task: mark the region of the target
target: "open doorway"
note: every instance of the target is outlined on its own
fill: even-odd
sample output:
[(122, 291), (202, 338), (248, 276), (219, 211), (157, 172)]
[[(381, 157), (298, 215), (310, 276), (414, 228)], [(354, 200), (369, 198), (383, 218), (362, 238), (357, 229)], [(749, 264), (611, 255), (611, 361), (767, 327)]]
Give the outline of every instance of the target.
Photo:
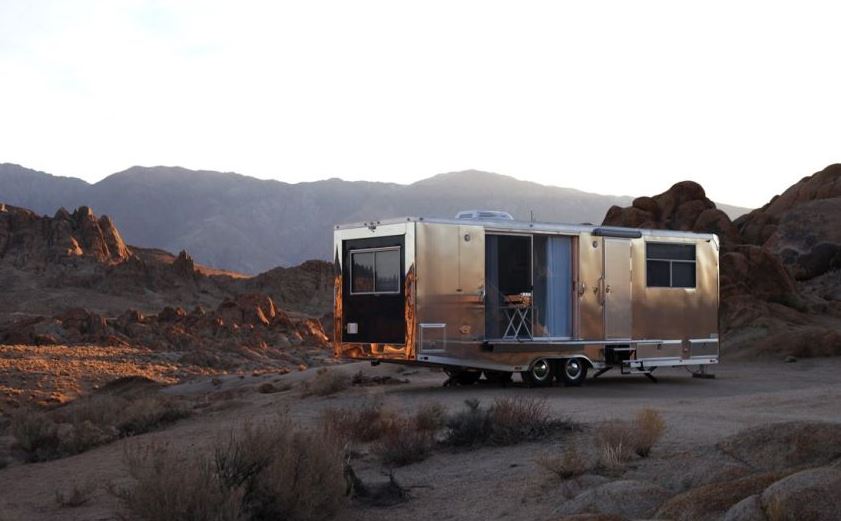
[(485, 240), (486, 281), (485, 285), (486, 291), (485, 309), (487, 338), (530, 338), (532, 317), (531, 303), (532, 279), (532, 237), (528, 235), (497, 235), (487, 234)]
[(572, 238), (564, 236), (533, 235), (498, 235), (488, 234), (485, 239), (486, 281), (485, 318), (486, 338), (498, 339), (571, 338), (572, 332)]

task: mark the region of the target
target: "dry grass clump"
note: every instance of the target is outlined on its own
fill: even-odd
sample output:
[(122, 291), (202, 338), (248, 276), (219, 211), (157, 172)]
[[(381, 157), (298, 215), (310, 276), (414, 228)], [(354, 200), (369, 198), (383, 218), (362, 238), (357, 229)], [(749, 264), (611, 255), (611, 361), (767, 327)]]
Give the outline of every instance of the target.
[(314, 376), (309, 380), (303, 383), (303, 396), (328, 396), (342, 391), (350, 387), (352, 379), (340, 372), (323, 367), (317, 370)]
[(647, 457), (653, 447), (665, 432), (666, 424), (659, 412), (655, 410), (646, 408), (639, 411), (633, 421), (613, 420), (602, 425), (597, 431), (597, 442), (600, 453), (600, 464), (604, 467), (610, 469), (620, 468), (636, 454), (641, 457)]
[(566, 480), (574, 478), (584, 474), (591, 469), (589, 462), (577, 448), (574, 444), (570, 444), (559, 454), (545, 454), (538, 458), (536, 461), (540, 466), (561, 480)]
[(161, 427), (189, 415), (190, 411), (175, 399), (161, 396), (149, 396), (132, 399), (111, 395), (101, 395), (82, 398), (63, 407), (49, 412), (21, 411), (13, 417), (9, 428), (18, 446), (26, 455), (27, 461), (44, 461), (80, 453), (118, 438), (147, 432)]
[(247, 425), (224, 439), (220, 439), (210, 451), (193, 453), (182, 457), (164, 445), (135, 446), (126, 452), (126, 463), (135, 482), (132, 487), (114, 491), (131, 514), (148, 521), (181, 520), (198, 520), (232, 521), (282, 519), (287, 520), (326, 520), (334, 516), (347, 501), (342, 447), (335, 437), (324, 431), (304, 431), (295, 429), (286, 418), (260, 425)]
[(383, 432), (382, 436), (372, 449), (381, 458), (383, 462), (389, 465), (401, 466), (425, 460), (433, 450), (435, 431), (419, 428), (415, 418), (400, 418), (390, 424), (389, 428)]
[(634, 451), (641, 457), (647, 457), (653, 447), (662, 437), (665, 431), (666, 427), (665, 421), (659, 412), (653, 409), (646, 408), (637, 412), (633, 423), (636, 430), (636, 434), (634, 446)]
[(448, 430), (446, 442), (454, 446), (469, 446), (486, 444), (499, 445), (508, 445), (524, 441), (538, 439), (547, 435), (557, 428), (567, 426), (567, 422), (550, 420), (545, 401), (527, 398), (507, 399), (509, 398), (497, 399), (489, 408), (481, 408), (478, 400), (467, 400), (465, 409), (449, 417), (447, 424)]

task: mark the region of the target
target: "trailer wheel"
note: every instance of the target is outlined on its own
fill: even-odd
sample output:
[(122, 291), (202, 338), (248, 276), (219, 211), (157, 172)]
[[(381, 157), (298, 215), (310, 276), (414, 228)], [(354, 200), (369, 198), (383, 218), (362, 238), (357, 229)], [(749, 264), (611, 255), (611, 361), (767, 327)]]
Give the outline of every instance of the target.
[(480, 378), (483, 372), (475, 370), (470, 370), (454, 368), (447, 368), (444, 373), (448, 375), (451, 382), (455, 382), (459, 385), (474, 385)]
[(507, 371), (503, 371), (485, 370), (484, 373), (485, 378), (488, 382), (500, 385), (505, 385), (511, 382), (513, 373)]
[(552, 384), (554, 377), (554, 369), (552, 360), (542, 359), (538, 359), (533, 362), (527, 371), (521, 373), (524, 382), (531, 387), (544, 387)]
[(560, 376), (563, 381), (565, 386), (581, 386), (586, 378), (588, 366), (586, 362), (580, 358), (571, 358), (563, 360), (563, 361), (560, 367)]

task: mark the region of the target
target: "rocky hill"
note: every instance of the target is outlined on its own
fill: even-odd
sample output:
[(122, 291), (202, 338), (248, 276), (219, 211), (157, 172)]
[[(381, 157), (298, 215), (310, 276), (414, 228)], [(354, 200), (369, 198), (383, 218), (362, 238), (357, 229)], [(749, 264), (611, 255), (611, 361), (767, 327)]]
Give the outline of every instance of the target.
[[(333, 285), (332, 264), (313, 260), (299, 267), (277, 269), (253, 278), (200, 266), (183, 250), (177, 257), (165, 251), (137, 248), (127, 245), (109, 217), (97, 217), (89, 207), (81, 207), (71, 213), (61, 208), (51, 217), (8, 205), (0, 205), (0, 287), (4, 288), (0, 300), (0, 346), (94, 346), (130, 350), (132, 359), (148, 360), (151, 368), (161, 366), (159, 357), (165, 353), (167, 371), (182, 374), (197, 374), (207, 371), (262, 369), (286, 370), (331, 362), (328, 340), (319, 317), (330, 311)], [(17, 379), (12, 364), (0, 365), (0, 376), (10, 381)], [(6, 404), (18, 403), (16, 389)]]
[(608, 225), (685, 230), (717, 233), (721, 239), (720, 268), (721, 322), (724, 351), (739, 356), (749, 356), (759, 353), (775, 353), (805, 356), (841, 354), (841, 229), (837, 225), (841, 216), (841, 165), (831, 165), (822, 171), (803, 179), (763, 207), (732, 221), (707, 198), (702, 187), (690, 180), (678, 183), (660, 195), (635, 199), (630, 207), (611, 207), (603, 222)]
[[(512, 177), (477, 171), (443, 174), (408, 185), (376, 182), (348, 182), (337, 179), (295, 184), (263, 180), (235, 174), (170, 167), (134, 167), (91, 185), (75, 179), (57, 177), (8, 164), (0, 165), (0, 201), (52, 215), (60, 207), (89, 206), (112, 217), (130, 244), (176, 251), (187, 249), (201, 264), (252, 274), (280, 266), (292, 266), (309, 259), (329, 259), (334, 224), (409, 215), (450, 218), (459, 210), (475, 208), (503, 209), (522, 219), (528, 219), (532, 211), (537, 219), (561, 222), (597, 222), (611, 205), (628, 205), (632, 198), (601, 195), (516, 180)], [(746, 210), (731, 208), (733, 218)], [(558, 178), (556, 184), (574, 181)]]

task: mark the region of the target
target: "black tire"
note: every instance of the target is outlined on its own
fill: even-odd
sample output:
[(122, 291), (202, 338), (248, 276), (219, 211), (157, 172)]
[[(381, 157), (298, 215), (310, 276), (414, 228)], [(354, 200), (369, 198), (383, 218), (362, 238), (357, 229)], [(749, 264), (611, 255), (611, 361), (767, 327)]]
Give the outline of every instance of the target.
[(521, 373), (524, 382), (530, 387), (544, 387), (552, 385), (554, 378), (554, 362), (547, 359), (538, 359), (531, 364), (528, 370)]
[(449, 376), (450, 380), (460, 385), (473, 385), (479, 380), (483, 371), (452, 368), (445, 369), (445, 373)]
[(558, 371), (558, 376), (560, 380), (562, 380), (565, 386), (572, 387), (581, 386), (586, 378), (588, 368), (588, 364), (583, 358), (570, 358), (564, 360), (559, 364)]
[(505, 371), (501, 371), (485, 370), (484, 373), (485, 378), (488, 382), (499, 385), (506, 385), (511, 382), (513, 373)]

